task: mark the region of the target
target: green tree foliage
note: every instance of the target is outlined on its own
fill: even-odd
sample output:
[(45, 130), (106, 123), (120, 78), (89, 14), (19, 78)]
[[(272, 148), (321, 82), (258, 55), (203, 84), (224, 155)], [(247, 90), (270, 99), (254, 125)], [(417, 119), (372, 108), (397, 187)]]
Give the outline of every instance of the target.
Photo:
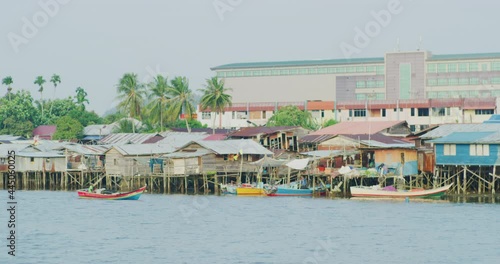
[(0, 99), (0, 132), (4, 134), (11, 134), (19, 136), (26, 136), (30, 137), (33, 129), (37, 125), (40, 118), (37, 110), (33, 104), (34, 101), (29, 92), (23, 91), (19, 91), (13, 95), (9, 101), (6, 97)]
[(103, 123), (106, 124), (110, 124), (120, 120), (126, 117), (126, 115), (124, 113), (120, 112), (116, 112), (107, 115), (103, 117)]
[(160, 131), (163, 131), (165, 121), (167, 116), (165, 112), (166, 112), (168, 102), (170, 98), (168, 91), (169, 87), (167, 78), (160, 75), (157, 75), (152, 82), (148, 84), (150, 94), (149, 94), (148, 98), (150, 101), (148, 105), (147, 109), (148, 120), (150, 125), (154, 126), (154, 124), (160, 124)]
[(326, 120), (325, 123), (324, 121), (322, 126), (323, 128), (326, 127), (337, 124), (338, 123), (337, 121), (333, 119), (328, 119), (330, 120)]
[(85, 110), (85, 103), (89, 104), (89, 102), (87, 98), (87, 93), (83, 88), (79, 87), (77, 87), (76, 90), (75, 104), (81, 108), (81, 109)]
[(43, 93), (44, 89), (43, 86), (46, 81), (43, 77), (44, 76), (37, 76), (34, 82), (35, 85), (36, 83), (39, 87), (38, 93), (39, 91), (40, 93), (40, 101), (41, 115), (41, 119), (43, 123), (44, 115), (44, 110)]
[[(185, 121), (179, 119), (168, 123), (167, 126), (171, 128), (187, 128), (186, 123)], [(195, 119), (190, 119), (188, 122), (189, 127), (192, 128), (207, 128), (207, 127), (206, 123), (204, 126), (202, 123)]]
[(188, 121), (191, 119), (192, 115), (195, 111), (192, 100), (192, 93), (189, 87), (189, 83), (186, 77), (176, 77), (171, 81), (171, 85), (168, 89), (168, 93), (170, 94), (171, 98), (169, 102), (169, 106), (167, 110), (167, 113), (172, 121), (178, 119), (181, 114), (185, 114), (185, 122), (188, 132), (192, 132), (191, 131)]
[(11, 86), (13, 82), (13, 80), (11, 76), (8, 76), (2, 79), (2, 84), (6, 85), (7, 86), (7, 90), (9, 95), (9, 101), (11, 98), (11, 94), (12, 88)]
[[(56, 91), (57, 85), (61, 83), (61, 80), (59, 75), (53, 74), (50, 80), (51, 84), (52, 83), (54, 87), (54, 93), (53, 97), (55, 100), (56, 95)], [(49, 112), (52, 112), (52, 107), (51, 107)]]
[[(134, 118), (141, 120), (141, 112), (144, 102), (144, 98), (146, 95), (144, 85), (140, 83), (138, 79), (137, 74), (133, 73), (126, 73), (119, 81), (117, 87), (118, 95), (118, 99), (121, 100), (118, 106), (120, 110), (121, 110), (127, 113), (129, 117)], [(135, 129), (133, 127), (133, 133), (135, 133)]]
[(82, 125), (78, 120), (74, 119), (69, 116), (63, 116), (58, 119), (55, 123), (57, 128), (56, 131), (53, 136), (53, 139), (60, 140), (68, 140), (77, 139), (81, 138), (83, 130), (83, 126)]
[(309, 112), (300, 110), (297, 106), (286, 106), (279, 109), (268, 121), (266, 125), (270, 127), (277, 126), (300, 126), (308, 129), (315, 130), (319, 127), (314, 121), (314, 120)]
[[(202, 110), (209, 108), (212, 112), (216, 112), (219, 116), (219, 128), (223, 127), (222, 126), (222, 116), (225, 112), (225, 108), (232, 105), (232, 96), (226, 93), (233, 89), (224, 87), (224, 81), (220, 80), (216, 77), (214, 77), (206, 80), (205, 88), (202, 89), (203, 95), (201, 99), (200, 105)], [(212, 125), (215, 130), (215, 124)], [(214, 118), (214, 123), (216, 122)]]
[(118, 127), (113, 130), (113, 133), (138, 133), (143, 132), (142, 130), (142, 126), (136, 126), (132, 120), (125, 118), (124, 118), (116, 122), (118, 122)]

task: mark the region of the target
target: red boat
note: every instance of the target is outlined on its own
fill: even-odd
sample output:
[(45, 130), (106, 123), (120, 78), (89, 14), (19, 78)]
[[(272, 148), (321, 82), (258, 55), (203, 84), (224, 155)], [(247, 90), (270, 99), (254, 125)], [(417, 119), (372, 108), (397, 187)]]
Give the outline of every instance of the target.
[(144, 192), (147, 186), (145, 186), (136, 190), (128, 192), (122, 193), (123, 192), (109, 193), (105, 193), (91, 192), (87, 189), (78, 190), (78, 196), (81, 198), (95, 199), (116, 200), (138, 200), (143, 192)]

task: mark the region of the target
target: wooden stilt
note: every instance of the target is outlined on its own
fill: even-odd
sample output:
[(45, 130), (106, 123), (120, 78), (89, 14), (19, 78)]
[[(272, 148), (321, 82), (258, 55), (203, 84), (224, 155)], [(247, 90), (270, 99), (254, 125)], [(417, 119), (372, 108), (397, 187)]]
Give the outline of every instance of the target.
[(464, 166), (463, 179), (463, 194), (466, 194), (467, 180), (467, 166)]
[(491, 186), (491, 193), (494, 194), (495, 194), (495, 189), (496, 173), (496, 166), (493, 166), (493, 172)]
[(219, 194), (219, 190), (218, 177), (216, 172), (213, 177), (214, 177), (214, 194), (218, 194), (217, 195)]
[(188, 181), (187, 174), (184, 178), (184, 186), (183, 187), (185, 191), (185, 194), (188, 194), (188, 190), (187, 185)]

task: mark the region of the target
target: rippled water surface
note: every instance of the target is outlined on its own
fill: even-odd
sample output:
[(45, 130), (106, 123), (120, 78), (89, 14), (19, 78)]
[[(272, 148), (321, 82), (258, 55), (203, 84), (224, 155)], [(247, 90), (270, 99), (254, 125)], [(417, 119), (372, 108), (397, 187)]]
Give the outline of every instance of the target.
[[(500, 263), (500, 205), (473, 203), (383, 201), (311, 198), (160, 195), (143, 195), (139, 201), (107, 201), (78, 199), (74, 192), (17, 192), (17, 245), (15, 258), (7, 255), (8, 247), (1, 246), (0, 263), (364, 263)], [(1, 227), (4, 244), (7, 236), (7, 213), (3, 210)], [(7, 200), (2, 198), (5, 208)], [(2, 196), (8, 197), (4, 190)]]

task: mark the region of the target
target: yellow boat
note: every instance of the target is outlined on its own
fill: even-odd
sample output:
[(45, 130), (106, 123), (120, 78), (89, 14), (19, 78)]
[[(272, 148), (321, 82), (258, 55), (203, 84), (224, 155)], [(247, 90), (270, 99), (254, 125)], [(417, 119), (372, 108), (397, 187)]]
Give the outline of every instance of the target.
[(266, 194), (263, 188), (259, 188), (251, 186), (246, 186), (246, 184), (244, 184), (240, 187), (236, 188), (236, 194), (239, 195), (252, 195), (256, 196), (260, 195), (264, 195)]

